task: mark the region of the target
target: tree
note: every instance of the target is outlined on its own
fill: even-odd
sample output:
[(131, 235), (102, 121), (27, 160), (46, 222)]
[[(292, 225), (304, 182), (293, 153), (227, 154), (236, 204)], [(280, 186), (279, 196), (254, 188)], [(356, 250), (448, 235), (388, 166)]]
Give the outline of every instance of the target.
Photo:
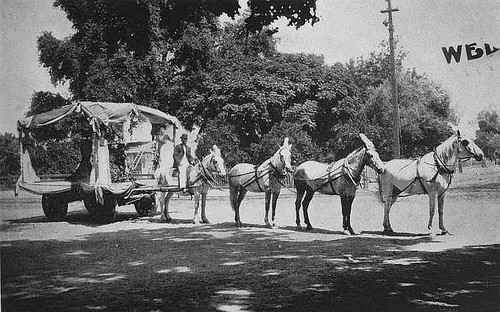
[[(408, 158), (420, 156), (430, 151), (453, 133), (449, 123), (456, 121), (456, 117), (450, 107), (450, 97), (440, 86), (424, 75), (420, 75), (414, 70), (405, 70), (402, 64), (406, 55), (404, 51), (398, 50), (396, 54), (397, 81), (401, 123), (401, 155)], [(379, 52), (372, 52), (368, 59), (360, 58), (352, 61), (347, 65), (352, 78), (357, 84), (364, 103), (360, 106), (364, 109), (363, 115), (366, 120), (365, 127), (368, 137), (373, 136), (373, 140), (378, 149), (382, 159), (390, 159), (392, 154), (392, 113), (389, 61), (389, 54), (387, 45), (382, 42)]]
[(209, 153), (210, 149), (215, 143), (222, 152), (222, 156), (225, 161), (225, 165), (229, 168), (231, 168), (238, 163), (251, 161), (249, 154), (241, 148), (241, 144), (234, 126), (228, 125), (221, 117), (208, 122), (205, 127), (203, 134), (198, 144), (196, 154), (198, 158), (203, 159), (201, 158)]
[[(56, 0), (53, 5), (65, 11), (76, 33), (62, 40), (56, 38), (49, 32), (45, 32), (38, 38), (39, 62), (48, 69), (53, 83), (68, 83), (73, 100), (132, 102), (160, 109), (178, 116), (188, 128), (196, 123), (203, 124), (210, 118), (218, 115), (217, 107), (205, 113), (206, 106), (198, 104), (204, 99), (208, 68), (212, 63), (213, 55), (217, 48), (219, 25), (216, 17), (226, 14), (233, 18), (240, 13), (239, 0), (174, 0), (168, 1), (154, 0), (122, 1), (90, 0), (86, 1)], [(285, 5), (279, 0), (265, 1), (249, 1), (250, 14), (246, 15), (247, 22), (241, 23), (244, 27), (243, 35), (238, 38), (246, 43), (262, 40), (261, 45), (270, 52), (273, 46), (264, 47), (268, 31), (262, 32), (262, 28), (281, 16), (289, 19), (290, 24), (299, 27), (309, 21), (316, 22), (315, 0), (298, 0)], [(37, 94), (33, 106), (40, 106), (35, 102), (47, 99), (47, 94)], [(53, 104), (42, 106), (52, 109), (60, 105), (55, 95)], [(252, 55), (262, 51), (251, 48)], [(187, 103), (187, 109), (181, 109)]]
[[(240, 13), (238, 0), (180, 0), (162, 1), (158, 0), (120, 1), (92, 0), (85, 1), (57, 0), (53, 5), (65, 11), (69, 20), (73, 23), (75, 34), (63, 40), (56, 39), (50, 32), (44, 32), (38, 40), (41, 64), (49, 69), (53, 83), (68, 81), (70, 90), (76, 99), (111, 101), (129, 101), (154, 107), (158, 107), (162, 98), (168, 93), (168, 85), (179, 69), (186, 64), (185, 60), (200, 64), (204, 62), (203, 54), (192, 53), (203, 49), (191, 50), (192, 45), (184, 46), (177, 42), (194, 29), (203, 29), (213, 32), (217, 30), (217, 17), (223, 14), (233, 17)], [(245, 25), (249, 32), (257, 32), (279, 17), (288, 18), (291, 25), (298, 27), (309, 21), (316, 22), (315, 6), (316, 0), (306, 0), (294, 1), (286, 5), (278, 0), (270, 1), (249, 1), (250, 14)]]
[(301, 126), (297, 124), (284, 121), (276, 125), (265, 135), (264, 135), (260, 143), (252, 145), (253, 163), (261, 163), (274, 154), (283, 143), (284, 139), (288, 137), (289, 139), (289, 143), (292, 144), (292, 165), (297, 165), (311, 159), (318, 159), (321, 155), (321, 151), (313, 141), (311, 137), (307, 132), (303, 130)]
[(0, 176), (8, 178), (9, 180), (13, 180), (19, 176), (20, 170), (20, 164), (19, 159), (20, 159), (18, 138), (14, 134), (10, 133), (0, 134)]
[(475, 143), (484, 151), (485, 157), (493, 161), (500, 157), (500, 120), (498, 114), (495, 110), (489, 109), (481, 111), (478, 115), (478, 122), (479, 130), (476, 131), (476, 138)]
[[(58, 0), (54, 4), (64, 10), (74, 25), (75, 34), (63, 40), (56, 39), (48, 32), (39, 37), (40, 62), (48, 68), (54, 83), (68, 82), (74, 99), (109, 101), (130, 101), (159, 109), (177, 116), (188, 129), (198, 124), (206, 135), (199, 146), (201, 152), (215, 142), (222, 145), (226, 141), (234, 145), (227, 144), (229, 163), (240, 161), (261, 161), (276, 149), (274, 140), (282, 140), (284, 133), (297, 134), (297, 157), (313, 157), (319, 160), (331, 161), (346, 155), (360, 144), (357, 138), (360, 132), (367, 134), (381, 150), (381, 155), (390, 156), (391, 134), (391, 119), (386, 108), (390, 105), (388, 89), (389, 68), (388, 45), (384, 43), (367, 58), (359, 58), (346, 64), (326, 65), (322, 57), (314, 55), (279, 53), (276, 49), (276, 30), (266, 26), (281, 16), (287, 18), (290, 25), (299, 27), (307, 22), (316, 23), (316, 0), (283, 1), (279, 0), (248, 0), (249, 12), (238, 22), (221, 26), (216, 18), (224, 13), (232, 17), (239, 13), (238, 0), (111, 1), (101, 0), (76, 1)], [(402, 64), (405, 54), (401, 49), (396, 60), (399, 75), (404, 139), (403, 155), (410, 157), (427, 150), (449, 130), (447, 123), (452, 117), (448, 96), (440, 88), (425, 77), (404, 71)], [(225, 139), (218, 141), (210, 136), (220, 135)], [(306, 144), (300, 150), (299, 144)]]

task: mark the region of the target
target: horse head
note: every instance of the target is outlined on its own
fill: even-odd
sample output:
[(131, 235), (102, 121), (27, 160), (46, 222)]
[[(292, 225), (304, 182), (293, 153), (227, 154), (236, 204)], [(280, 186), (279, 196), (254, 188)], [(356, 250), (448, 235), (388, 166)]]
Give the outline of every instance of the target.
[(226, 174), (225, 163), (223, 158), (222, 157), (220, 149), (215, 145), (214, 144), (210, 150), (210, 154), (205, 157), (204, 162), (204, 166), (211, 172), (213, 172), (221, 176), (225, 176)]
[(280, 148), (274, 155), (271, 160), (271, 164), (276, 168), (281, 171), (293, 172), (293, 168), (291, 164), (291, 150), (292, 144), (289, 144), (289, 139), (288, 137), (284, 139), (284, 143), (283, 144)]
[(376, 172), (380, 174), (384, 172), (385, 170), (385, 166), (381, 160), (379, 156), (379, 155), (375, 149), (375, 147), (371, 140), (370, 140), (362, 133), (360, 133), (359, 136), (363, 142), (365, 146), (366, 149), (365, 154), (365, 158), (366, 164), (376, 171)]
[(480, 161), (484, 158), (484, 154), (482, 150), (471, 140), (467, 138), (460, 135), (460, 131), (458, 129), (457, 132), (457, 136), (459, 144), (458, 149), (459, 157), (462, 159), (467, 159), (473, 157), (474, 157), (475, 160)]

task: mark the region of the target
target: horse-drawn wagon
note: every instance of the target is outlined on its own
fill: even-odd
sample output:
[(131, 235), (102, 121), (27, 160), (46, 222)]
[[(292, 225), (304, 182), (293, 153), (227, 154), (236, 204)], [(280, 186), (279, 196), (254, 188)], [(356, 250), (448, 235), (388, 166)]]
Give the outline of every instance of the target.
[[(45, 214), (49, 219), (62, 219), (67, 213), (69, 202), (83, 200), (86, 208), (91, 214), (104, 221), (109, 221), (114, 218), (116, 207), (133, 203), (139, 215), (146, 215), (155, 208), (155, 191), (166, 191), (179, 188), (178, 184), (159, 185), (154, 176), (158, 152), (158, 145), (154, 138), (151, 130), (163, 126), (168, 130), (170, 138), (175, 138), (176, 131), (180, 126), (179, 121), (174, 117), (155, 109), (130, 103), (88, 102), (77, 102), (57, 109), (22, 119), (18, 121), (21, 155), (21, 174), (16, 187), (16, 194), (20, 189), (42, 196), (42, 207)], [(29, 146), (33, 141), (32, 132), (75, 116), (85, 117), (92, 129), (92, 137), (87, 140), (88, 149), (81, 149), (81, 161), (76, 171), (71, 174), (47, 178), (37, 174), (32, 164)], [(124, 174), (126, 178), (113, 182), (110, 167), (110, 153), (104, 133), (112, 124), (120, 124), (123, 131), (121, 144), (125, 166)]]

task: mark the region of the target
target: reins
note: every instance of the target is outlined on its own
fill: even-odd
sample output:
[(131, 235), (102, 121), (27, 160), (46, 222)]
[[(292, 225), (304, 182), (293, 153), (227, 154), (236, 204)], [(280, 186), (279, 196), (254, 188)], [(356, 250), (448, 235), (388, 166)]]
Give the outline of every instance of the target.
[(214, 184), (216, 181), (213, 175), (209, 169), (205, 167), (205, 166), (202, 161), (197, 164), (199, 172), (196, 178), (192, 183), (193, 185), (189, 187), (196, 187), (194, 184), (201, 180), (207, 183), (211, 188), (215, 188), (218, 189)]

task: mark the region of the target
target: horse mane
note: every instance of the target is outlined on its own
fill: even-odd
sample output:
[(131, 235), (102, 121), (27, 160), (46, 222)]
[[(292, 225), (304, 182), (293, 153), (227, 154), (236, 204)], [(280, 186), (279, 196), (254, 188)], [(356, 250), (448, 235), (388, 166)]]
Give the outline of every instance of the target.
[(457, 138), (457, 136), (453, 135), (436, 147), (435, 152), (438, 157), (442, 160), (444, 164), (448, 164), (450, 159), (454, 156), (454, 146), (453, 144)]
[(333, 170), (334, 167), (337, 168), (341, 167), (344, 163), (360, 150), (364, 148), (365, 147), (360, 147), (354, 150), (345, 157), (338, 160), (335, 160), (328, 165), (327, 170), (329, 171)]
[(348, 159), (352, 159), (352, 157), (364, 148), (365, 148), (365, 146), (361, 146), (363, 147), (360, 147), (356, 149), (349, 154), (345, 158), (346, 162)]

